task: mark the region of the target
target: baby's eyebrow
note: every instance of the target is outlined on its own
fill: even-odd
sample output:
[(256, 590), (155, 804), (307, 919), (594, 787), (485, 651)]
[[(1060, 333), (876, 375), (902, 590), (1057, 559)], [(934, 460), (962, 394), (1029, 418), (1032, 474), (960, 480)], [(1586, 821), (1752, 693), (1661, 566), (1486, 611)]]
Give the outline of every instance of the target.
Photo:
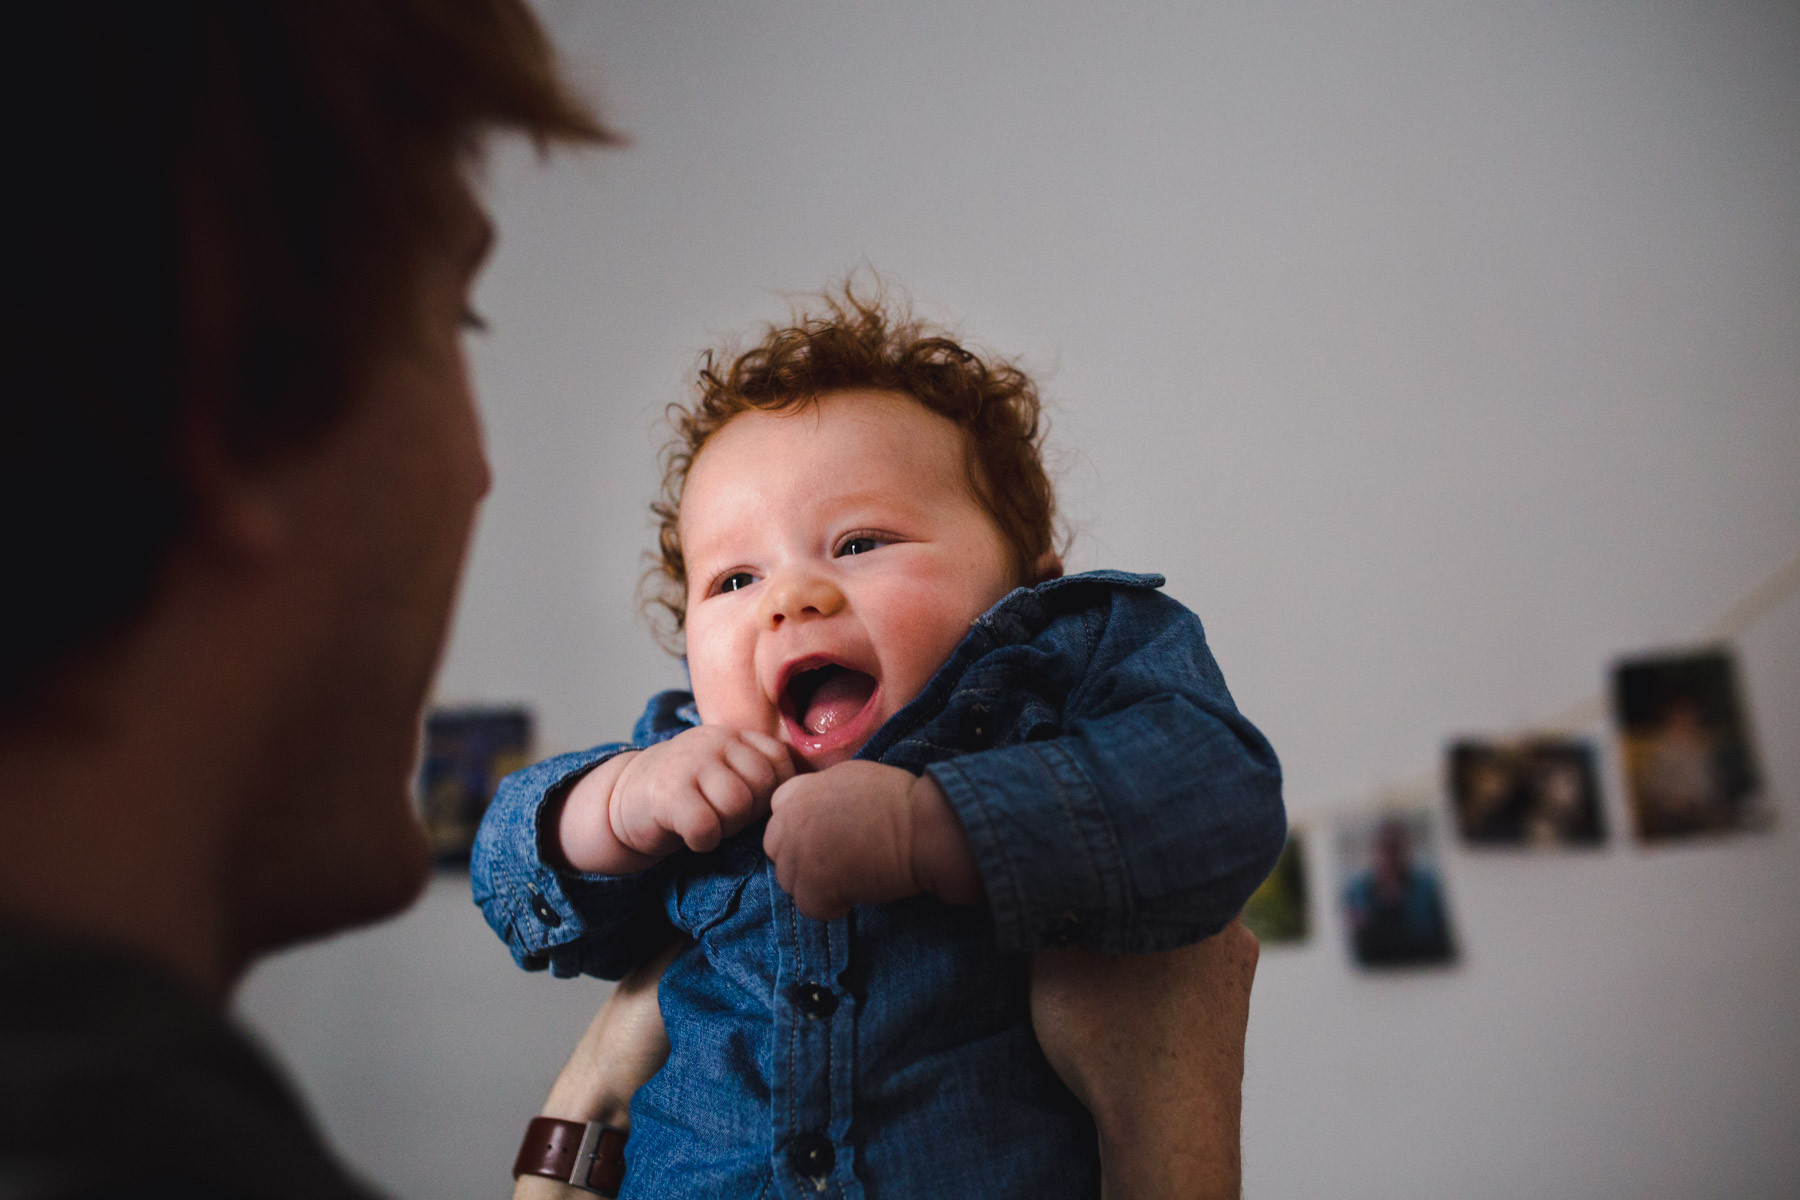
[(682, 547), (686, 574), (691, 582), (702, 584), (711, 580), (729, 568), (753, 569), (748, 563), (755, 555), (746, 548), (742, 537), (723, 536), (697, 543), (685, 542)]
[(832, 493), (816, 497), (816, 504), (834, 509), (875, 509), (884, 510), (884, 514), (891, 514), (903, 517), (914, 517), (922, 512), (921, 507), (905, 496), (889, 491), (874, 489), (857, 489), (857, 490)]
[[(834, 514), (843, 514), (843, 524), (900, 525), (923, 519), (925, 509), (907, 497), (889, 490), (852, 486), (844, 490), (815, 494), (810, 501), (814, 506)], [(683, 538), (683, 550), (690, 579), (701, 582), (707, 581), (747, 553), (740, 548), (764, 523), (754, 513), (740, 512), (712, 531), (705, 541)]]

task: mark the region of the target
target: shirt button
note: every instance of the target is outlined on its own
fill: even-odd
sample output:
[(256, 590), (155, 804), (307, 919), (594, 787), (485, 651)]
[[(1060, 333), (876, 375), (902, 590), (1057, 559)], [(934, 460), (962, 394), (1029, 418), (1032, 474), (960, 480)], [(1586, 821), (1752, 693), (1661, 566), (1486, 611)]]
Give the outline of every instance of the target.
[(554, 928), (562, 924), (562, 918), (549, 903), (542, 894), (533, 888), (527, 887), (532, 910), (541, 923), (547, 927)]
[(790, 1164), (798, 1174), (813, 1180), (822, 1180), (831, 1173), (835, 1164), (835, 1150), (828, 1138), (818, 1134), (809, 1133), (797, 1136), (789, 1143), (787, 1154)]
[(1050, 943), (1059, 947), (1066, 947), (1073, 944), (1082, 932), (1082, 921), (1072, 912), (1064, 912), (1050, 927), (1046, 932), (1046, 936)]
[(990, 709), (986, 704), (977, 702), (973, 704), (961, 715), (961, 736), (965, 744), (974, 748), (982, 748), (991, 743), (994, 737), (994, 720)]
[(809, 1019), (823, 1019), (831, 1017), (838, 1006), (838, 997), (828, 988), (821, 984), (810, 982), (798, 985), (794, 991), (794, 1000), (796, 1005)]

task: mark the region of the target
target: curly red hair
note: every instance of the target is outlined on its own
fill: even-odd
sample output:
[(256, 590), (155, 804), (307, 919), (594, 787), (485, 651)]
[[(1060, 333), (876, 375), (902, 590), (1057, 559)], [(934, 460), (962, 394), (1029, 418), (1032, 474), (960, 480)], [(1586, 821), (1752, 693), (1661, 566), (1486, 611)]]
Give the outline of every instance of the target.
[(789, 412), (814, 403), (826, 395), (853, 389), (902, 393), (956, 424), (965, 434), (967, 473), (972, 492), (995, 521), (1011, 549), (1016, 577), (1023, 583), (1038, 561), (1061, 550), (1053, 490), (1043, 463), (1042, 445), (1046, 427), (1037, 385), (1014, 361), (973, 351), (941, 329), (916, 318), (903, 302), (894, 302), (879, 285), (866, 295), (849, 281), (794, 312), (786, 325), (770, 324), (756, 344), (740, 352), (707, 350), (702, 357), (691, 402), (672, 404), (667, 412), (674, 434), (663, 450), (662, 495), (650, 506), (658, 522), (658, 546), (644, 580), (647, 606), (662, 610), (673, 622), (666, 639), (674, 649), (686, 617), (686, 566), (679, 529), (681, 499), (691, 467), (708, 441), (733, 418), (745, 412)]

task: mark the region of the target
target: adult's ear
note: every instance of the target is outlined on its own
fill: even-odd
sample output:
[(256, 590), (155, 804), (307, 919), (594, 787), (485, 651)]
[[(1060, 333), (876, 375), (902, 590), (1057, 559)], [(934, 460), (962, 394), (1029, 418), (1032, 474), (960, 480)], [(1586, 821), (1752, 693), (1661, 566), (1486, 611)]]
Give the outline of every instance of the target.
[(276, 547), (283, 537), (283, 514), (271, 476), (243, 459), (228, 434), (230, 400), (241, 383), (233, 371), (235, 348), (243, 334), (243, 308), (236, 256), (220, 231), (230, 226), (222, 217), (218, 197), (203, 189), (192, 189), (185, 199), (182, 228), (183, 271), (181, 300), (187, 367), (179, 442), (179, 464), (189, 503), (188, 539), (198, 547), (229, 558), (259, 557)]
[(182, 436), (182, 465), (190, 502), (189, 539), (199, 548), (225, 559), (241, 561), (261, 558), (278, 549), (288, 535), (288, 511), (279, 468), (246, 462), (229, 444), (215, 405), (202, 405), (191, 411)]
[(1028, 575), (1027, 584), (1034, 585), (1061, 577), (1064, 573), (1063, 563), (1056, 552), (1047, 550), (1032, 563)]

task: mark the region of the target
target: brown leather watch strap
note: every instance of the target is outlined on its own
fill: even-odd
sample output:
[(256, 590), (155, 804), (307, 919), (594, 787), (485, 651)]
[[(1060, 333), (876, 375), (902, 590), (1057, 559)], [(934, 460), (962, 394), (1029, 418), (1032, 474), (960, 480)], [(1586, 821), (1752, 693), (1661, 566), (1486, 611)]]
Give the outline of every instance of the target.
[(529, 1122), (513, 1167), (513, 1178), (529, 1174), (553, 1179), (608, 1197), (616, 1196), (624, 1176), (625, 1164), (623, 1151), (628, 1135), (626, 1131), (594, 1122), (584, 1123), (538, 1116)]

